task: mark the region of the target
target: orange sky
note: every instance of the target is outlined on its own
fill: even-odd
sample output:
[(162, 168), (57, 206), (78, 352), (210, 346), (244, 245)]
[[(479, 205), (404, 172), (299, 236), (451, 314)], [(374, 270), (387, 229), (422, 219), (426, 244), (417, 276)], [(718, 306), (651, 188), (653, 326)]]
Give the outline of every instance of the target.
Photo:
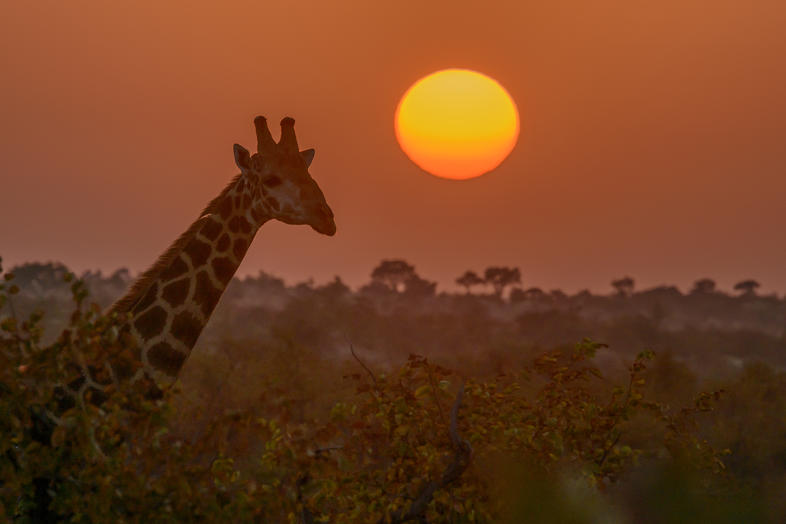
[[(372, 268), (381, 258), (404, 257), (425, 277), (448, 284), (464, 270), (502, 264), (520, 266), (525, 285), (608, 291), (610, 279), (629, 274), (643, 287), (672, 282), (686, 289), (696, 277), (713, 277), (726, 290), (740, 278), (758, 278), (766, 290), (786, 291), (786, 179), (786, 4), (781, 0), (632, 2), (625, 0), (522, 2), (504, 2), (346, 2), (14, 2), (4, 6), (0, 27), (0, 253), (6, 266), (28, 260), (59, 260), (80, 271), (90, 268), (143, 270), (180, 234), (235, 173), (231, 144), (255, 145), (252, 118), (261, 113), (276, 121), (287, 114), (296, 118), (299, 144), (318, 150), (311, 170), (335, 212), (339, 234), (329, 239), (307, 226), (264, 225), (239, 272), (265, 270), (295, 281), (313, 276), (318, 283), (339, 274), (354, 285), (367, 281)], [(510, 157), (492, 174), (460, 183), (426, 175), (411, 163), (396, 144), (392, 118), (400, 97), (417, 78), (446, 67), (472, 68), (496, 78), (514, 97), (521, 113), (521, 137)]]

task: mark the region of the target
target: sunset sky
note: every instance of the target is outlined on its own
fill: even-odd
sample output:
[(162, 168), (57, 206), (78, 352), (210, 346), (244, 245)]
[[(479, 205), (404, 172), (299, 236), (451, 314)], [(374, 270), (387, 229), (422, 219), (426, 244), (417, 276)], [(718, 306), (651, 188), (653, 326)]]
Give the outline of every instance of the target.
[[(255, 146), (253, 117), (262, 113), (274, 124), (284, 116), (294, 116), (300, 148), (317, 148), (311, 170), (336, 215), (337, 236), (321, 236), (308, 227), (269, 223), (261, 229), (238, 273), (243, 275), (265, 270), (293, 282), (313, 277), (319, 284), (339, 274), (354, 287), (368, 281), (371, 270), (382, 258), (404, 258), (445, 290), (465, 270), (497, 265), (520, 266), (524, 286), (609, 292), (609, 280), (630, 274), (639, 288), (669, 283), (687, 290), (695, 278), (712, 277), (726, 290), (742, 278), (758, 278), (765, 291), (786, 291), (786, 5), (782, 0), (544, 1), (491, 2), (54, 2), (6, 2), (0, 23), (0, 253), (6, 267), (26, 261), (59, 260), (76, 270), (146, 269), (236, 173), (231, 145)], [(425, 174), (408, 159), (396, 142), (393, 120), (399, 99), (416, 80), (436, 70), (456, 67), (477, 70), (499, 81), (514, 99), (521, 116), (519, 144), (495, 172), (468, 181), (451, 181)]]

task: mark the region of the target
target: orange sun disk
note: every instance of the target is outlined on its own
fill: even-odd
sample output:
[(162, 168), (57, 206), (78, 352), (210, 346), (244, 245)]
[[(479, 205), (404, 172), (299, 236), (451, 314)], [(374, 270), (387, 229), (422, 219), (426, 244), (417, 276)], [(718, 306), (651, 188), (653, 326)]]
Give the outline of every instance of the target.
[(427, 172), (437, 176), (452, 179), (466, 179), (476, 177), (495, 169), (508, 155), (515, 146), (519, 133), (519, 117), (517, 109), (511, 97), (499, 83), (487, 76), (477, 72), (463, 69), (448, 69), (436, 72), (423, 78), (410, 87), (403, 97), (396, 111), (395, 122), (396, 136), (403, 150), (412, 161)]

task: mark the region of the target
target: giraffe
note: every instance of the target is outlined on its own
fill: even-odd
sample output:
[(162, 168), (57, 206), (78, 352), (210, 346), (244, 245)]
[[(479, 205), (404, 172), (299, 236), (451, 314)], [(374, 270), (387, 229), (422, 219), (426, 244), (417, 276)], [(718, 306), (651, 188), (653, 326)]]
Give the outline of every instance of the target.
[[(195, 221), (157, 260), (106, 313), (117, 329), (117, 338), (98, 359), (87, 358), (80, 348), (72, 347), (76, 358), (68, 367), (69, 373), (54, 391), (59, 414), (76, 405), (100, 404), (106, 399), (107, 387), (122, 381), (141, 381), (151, 398), (160, 398), (161, 388), (174, 382), (225, 289), (236, 271), (259, 228), (269, 220), (276, 219), (289, 224), (307, 224), (319, 233), (331, 236), (337, 231), (334, 218), (321, 190), (308, 171), (315, 153), (313, 149), (299, 151), (294, 129), (295, 120), (289, 117), (281, 120), (281, 135), (278, 144), (272, 139), (265, 117), (259, 116), (254, 119), (257, 138), (257, 153), (253, 154), (238, 144), (234, 144), (234, 160), (240, 171), (216, 198), (207, 205)], [(58, 521), (58, 515), (49, 509), (52, 498), (49, 492), (63, 479), (42, 476), (33, 479), (32, 505), (23, 513), (36, 523)], [(43, 445), (48, 444), (55, 427), (61, 423), (59, 415), (48, 410), (43, 414), (36, 412), (31, 416), (40, 422), (34, 438)], [(65, 330), (59, 341), (69, 348), (70, 332)]]
[(272, 139), (265, 117), (259, 116), (254, 119), (257, 138), (257, 153), (252, 155), (240, 145), (234, 144), (234, 160), (240, 171), (219, 195), (210, 202), (195, 221), (130, 288), (128, 292), (108, 309), (108, 314), (117, 316), (121, 323), (121, 331), (134, 342), (141, 366), (138, 370), (165, 382), (173, 381), (184, 364), (226, 287), (236, 271), (259, 228), (268, 220), (276, 219), (289, 224), (307, 224), (319, 233), (331, 236), (337, 232), (333, 214), (316, 182), (310, 175), (308, 169), (314, 157), (314, 149), (299, 151), (294, 128), (295, 120), (289, 117), (281, 120), (281, 135), (278, 144)]

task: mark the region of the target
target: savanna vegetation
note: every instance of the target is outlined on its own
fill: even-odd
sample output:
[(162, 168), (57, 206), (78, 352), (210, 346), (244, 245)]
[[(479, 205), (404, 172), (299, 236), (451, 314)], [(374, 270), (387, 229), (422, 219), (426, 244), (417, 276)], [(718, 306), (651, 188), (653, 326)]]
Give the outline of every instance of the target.
[(393, 259), (374, 268), (370, 283), (353, 292), (338, 279), (320, 287), (307, 282), (291, 286), (267, 274), (232, 282), (176, 385), (160, 389), (149, 380), (111, 383), (106, 395), (70, 398), (61, 387), (88, 365), (98, 377), (105, 361), (134, 366), (133, 349), (118, 339), (113, 320), (100, 314), (129, 285), (129, 272), (75, 276), (61, 264), (28, 264), (3, 273), (0, 295), (0, 521), (127, 522), (780, 522), (786, 515), (786, 376), (784, 372), (786, 300), (757, 294), (757, 282), (742, 279), (734, 296), (717, 291), (711, 279), (700, 279), (687, 295), (670, 286), (637, 292), (632, 277), (614, 279), (611, 295), (569, 294), (524, 286), (518, 268), (493, 267), (457, 277), (462, 293), (440, 293), (407, 262)]

